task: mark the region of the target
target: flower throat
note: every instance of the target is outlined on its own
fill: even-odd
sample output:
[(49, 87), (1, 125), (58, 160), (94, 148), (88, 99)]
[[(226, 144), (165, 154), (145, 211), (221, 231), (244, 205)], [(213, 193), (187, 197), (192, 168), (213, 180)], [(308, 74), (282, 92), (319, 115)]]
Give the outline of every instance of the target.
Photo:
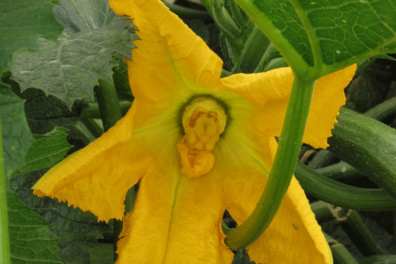
[(185, 134), (182, 140), (177, 143), (177, 149), (181, 157), (182, 173), (190, 177), (198, 177), (206, 174), (210, 172), (215, 162), (215, 156), (211, 153), (225, 128), (227, 118), (223, 106), (214, 99), (209, 97), (198, 97), (190, 102), (185, 108), (182, 119), (182, 122)]

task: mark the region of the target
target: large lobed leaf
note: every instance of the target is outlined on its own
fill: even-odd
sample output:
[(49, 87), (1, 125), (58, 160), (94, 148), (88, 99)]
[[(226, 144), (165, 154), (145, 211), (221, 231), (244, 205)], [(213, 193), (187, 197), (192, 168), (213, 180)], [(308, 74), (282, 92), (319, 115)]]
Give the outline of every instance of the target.
[(56, 21), (53, 12), (53, 1), (49, 0), (37, 0), (33, 1), (29, 0), (1, 0), (0, 5), (0, 73), (12, 69), (12, 57), (14, 52), (22, 50), (37, 51), (38, 49), (38, 41), (40, 37), (44, 37), (54, 41), (56, 40), (63, 30), (63, 26)]
[(68, 150), (70, 150), (71, 146), (66, 139), (67, 135), (66, 133), (67, 129), (58, 127), (46, 135), (35, 135), (35, 140), (31, 146), (26, 154), (24, 163), (22, 167), (18, 170), (14, 172), (12, 177), (25, 173), (35, 171), (42, 169), (51, 167), (60, 160), (64, 157)]
[(38, 264), (47, 263), (49, 264), (62, 263), (60, 259), (60, 252), (57, 246), (58, 237), (49, 230), (49, 226), (44, 218), (33, 212), (27, 206), (20, 202), (17, 195), (12, 192), (7, 192), (8, 212), (11, 255), (12, 264)]
[(280, 0), (276, 1), (248, 0), (236, 0), (260, 29), (265, 33), (282, 53), (295, 72), (300, 75), (308, 75), (313, 78), (317, 78), (343, 68), (349, 65), (379, 54), (396, 52), (396, 19), (394, 19), (396, 11), (396, 2), (392, 0), (366, 0), (362, 1), (342, 0), (327, 1), (305, 0)]
[(46, 96), (42, 90), (36, 89), (28, 89), (19, 96), (26, 100), (25, 105), (26, 119), (33, 134), (45, 134), (50, 132), (57, 127), (64, 127), (71, 129), (79, 119), (79, 110), (74, 107), (71, 112), (69, 110), (64, 102), (55, 96)]
[(90, 262), (90, 251), (98, 245), (97, 240), (103, 238), (105, 232), (110, 232), (110, 228), (103, 222), (98, 223), (96, 216), (88, 212), (83, 212), (77, 208), (70, 207), (65, 203), (58, 202), (58, 200), (47, 197), (41, 198), (33, 195), (31, 188), (34, 183), (44, 174), (45, 170), (42, 170), (34, 172), (26, 173), (12, 179), (11, 184), (11, 189), (20, 195), (20, 200), (29, 206), (34, 211), (44, 217), (51, 226), (50, 230), (60, 238), (58, 245), (60, 252), (62, 263), (85, 264)]
[(112, 83), (112, 68), (118, 63), (112, 59), (113, 54), (123, 58), (131, 59), (132, 40), (138, 39), (136, 35), (132, 32), (134, 29), (130, 21), (118, 16), (110, 9), (108, 1), (104, 0), (62, 0), (60, 6), (53, 7), (56, 19), (66, 27), (64, 32), (58, 39), (58, 44), (42, 38), (39, 43), (41, 51), (36, 53), (21, 52), (14, 55), (16, 69), (13, 72), (13, 77), (20, 85), (22, 90), (33, 87), (41, 89), (48, 95), (53, 95), (65, 101), (69, 109), (76, 99), (87, 98), (93, 100), (93, 88), (97, 83), (99, 78)]
[(5, 164), (5, 170), (6, 182), (8, 180), (13, 171), (14, 171), (22, 166), (25, 154), (28, 150), (33, 138), (27, 123), (24, 111), (24, 101), (14, 94), (9, 87), (0, 82), (0, 118), (2, 130), (3, 149), (3, 153)]
[(10, 85), (13, 92), (18, 96), (25, 101), (24, 106), (26, 118), (31, 131), (34, 134), (45, 134), (49, 133), (57, 127), (63, 127), (68, 129), (72, 129), (77, 121), (78, 121), (81, 113), (81, 108), (88, 103), (81, 101), (77, 101), (73, 106), (71, 112), (65, 103), (65, 102), (52, 95), (46, 96), (44, 92), (40, 89), (30, 88), (21, 93), (19, 84), (13, 80), (9, 79), (11, 74), (3, 77), (2, 80), (6, 85)]
[(255, 264), (255, 262), (254, 261), (250, 261), (249, 255), (247, 253), (245, 249), (241, 250), (236, 251), (232, 264)]

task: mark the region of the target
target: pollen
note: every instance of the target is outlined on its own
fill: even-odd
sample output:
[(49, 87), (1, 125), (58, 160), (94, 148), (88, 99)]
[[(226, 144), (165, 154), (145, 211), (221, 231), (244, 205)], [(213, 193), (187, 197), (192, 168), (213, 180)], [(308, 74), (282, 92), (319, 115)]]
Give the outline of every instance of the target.
[(182, 120), (185, 135), (182, 140), (177, 143), (177, 148), (181, 158), (182, 172), (189, 177), (198, 177), (206, 174), (210, 172), (215, 162), (214, 156), (211, 152), (220, 138), (220, 134), (224, 131), (226, 123), (226, 115), (224, 109), (215, 99), (206, 97), (195, 98), (185, 109)]

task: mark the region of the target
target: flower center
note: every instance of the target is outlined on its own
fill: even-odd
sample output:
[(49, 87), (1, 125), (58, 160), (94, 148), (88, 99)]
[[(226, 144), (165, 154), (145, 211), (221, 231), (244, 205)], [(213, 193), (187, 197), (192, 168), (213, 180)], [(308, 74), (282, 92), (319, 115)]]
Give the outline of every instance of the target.
[(226, 115), (224, 109), (216, 100), (209, 97), (200, 97), (193, 100), (190, 104), (186, 106), (183, 116), (182, 121), (185, 134), (182, 140), (177, 143), (177, 149), (181, 158), (182, 172), (189, 177), (198, 177), (207, 174), (212, 168), (215, 162), (214, 155), (211, 153), (225, 128), (226, 122)]

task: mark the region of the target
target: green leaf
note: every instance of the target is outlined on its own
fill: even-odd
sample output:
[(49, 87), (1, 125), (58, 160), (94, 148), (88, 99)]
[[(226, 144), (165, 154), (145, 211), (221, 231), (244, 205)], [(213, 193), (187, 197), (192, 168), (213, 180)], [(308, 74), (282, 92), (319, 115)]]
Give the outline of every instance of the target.
[(58, 243), (61, 253), (61, 258), (63, 263), (83, 264), (89, 263), (90, 253), (91, 249), (98, 246), (97, 239), (102, 239), (105, 233), (111, 232), (109, 226), (103, 222), (98, 223), (96, 216), (88, 212), (84, 212), (77, 208), (70, 207), (65, 203), (59, 201), (48, 197), (41, 198), (32, 194), (31, 188), (36, 181), (43, 175), (46, 170), (39, 171), (23, 174), (11, 180), (11, 189), (20, 195), (20, 200), (26, 204), (39, 214), (44, 217), (51, 226), (50, 230), (61, 239)]
[(121, 100), (125, 100), (132, 101), (134, 98), (132, 94), (131, 89), (129, 83), (129, 79), (128, 75), (127, 64), (125, 63), (120, 59), (118, 59), (119, 65), (113, 68), (114, 73), (113, 76), (114, 81), (114, 85), (117, 91), (118, 98)]
[(22, 166), (25, 154), (28, 150), (33, 138), (27, 123), (24, 111), (24, 101), (12, 92), (9, 87), (0, 82), (0, 114), (2, 131), (3, 145), (3, 151), (5, 166), (6, 183), (13, 172), (14, 171)]
[(392, 57), (385, 54), (378, 54), (380, 55), (376, 55), (373, 57), (378, 58), (385, 59), (387, 60), (396, 61), (396, 59)]
[[(396, 94), (396, 87), (394, 84), (396, 80), (395, 69), (396, 63), (392, 61), (383, 59), (374, 59), (366, 62), (361, 67), (360, 74), (357, 74), (351, 84), (346, 88), (345, 93), (348, 99), (346, 105), (347, 108), (354, 110), (360, 113), (364, 113), (379, 104), (389, 99), (393, 98)], [(384, 111), (386, 117), (386, 112), (391, 111), (390, 109)], [(372, 117), (377, 119), (380, 117)]]
[(90, 257), (90, 263), (93, 264), (114, 264), (114, 254), (113, 249), (114, 251), (114, 245), (112, 244), (108, 244), (100, 243), (100, 244), (91, 250)]
[(395, 264), (396, 262), (396, 255), (375, 255), (377, 256), (372, 256), (366, 257), (360, 260), (359, 263), (360, 264)]
[(98, 84), (99, 78), (113, 84), (112, 69), (118, 63), (111, 57), (115, 55), (122, 58), (131, 59), (131, 50), (134, 46), (131, 41), (138, 38), (133, 32), (134, 28), (129, 20), (116, 15), (110, 8), (107, 0), (62, 0), (62, 5), (53, 8), (57, 19), (66, 26), (65, 30), (58, 39), (58, 44), (42, 38), (39, 43), (41, 51), (36, 53), (20, 52), (14, 56), (16, 68), (13, 72), (13, 78), (20, 84), (22, 91), (32, 87), (41, 89), (48, 95), (53, 95), (63, 100), (70, 109), (75, 100), (83, 98), (93, 99), (93, 87)]
[(57, 246), (58, 237), (49, 230), (49, 226), (44, 218), (35, 213), (20, 201), (15, 193), (11, 192), (7, 192), (8, 209), (11, 257), (13, 264), (39, 264), (46, 263), (50, 264), (55, 263), (62, 263), (60, 260), (60, 252)]
[(45, 94), (42, 90), (36, 89), (29, 89), (19, 95), (26, 100), (25, 105), (26, 117), (32, 133), (37, 134), (43, 134), (48, 133), (57, 127), (62, 126), (71, 129), (79, 119), (79, 112), (77, 108), (73, 107), (71, 112), (64, 102), (56, 97), (51, 95), (47, 96)]
[(71, 130), (79, 118), (81, 110), (88, 103), (82, 100), (75, 103), (71, 111), (70, 111), (65, 103), (57, 97), (51, 95), (47, 96), (45, 94), (42, 90), (31, 88), (21, 93), (19, 84), (13, 80), (9, 79), (10, 76), (5, 76), (2, 80), (5, 84), (11, 85), (11, 90), (21, 98), (25, 100), (25, 105), (24, 103), (26, 117), (31, 131), (34, 134), (45, 134), (50, 132), (57, 127), (64, 127)]
[(249, 255), (247, 253), (245, 249), (241, 250), (236, 251), (232, 264), (255, 264), (255, 262), (254, 261), (250, 261)]
[(29, 0), (20, 0), (16, 1), (12, 0), (1, 0), (0, 5), (0, 73), (11, 70), (12, 66), (12, 57), (14, 52), (22, 50), (37, 51), (39, 48), (38, 43), (39, 37), (44, 37), (54, 41), (56, 40), (63, 30), (63, 26), (58, 23), (55, 18), (53, 12), (53, 1), (49, 0), (37, 0), (33, 1)]
[(253, 21), (270, 39), (281, 52), (289, 64), (298, 75), (310, 78), (318, 78), (375, 55), (396, 52), (396, 21), (394, 17), (396, 6), (393, 1), (377, 0), (365, 0), (359, 1), (343, 0), (327, 1), (305, 0), (280, 0), (276, 1), (248, 0), (236, 0)]
[(31, 146), (25, 157), (25, 161), (23, 166), (18, 170), (14, 172), (12, 177), (25, 173), (42, 169), (51, 167), (63, 158), (71, 146), (66, 139), (67, 135), (66, 133), (67, 129), (60, 127), (58, 127), (46, 135), (34, 135), (35, 140)]

